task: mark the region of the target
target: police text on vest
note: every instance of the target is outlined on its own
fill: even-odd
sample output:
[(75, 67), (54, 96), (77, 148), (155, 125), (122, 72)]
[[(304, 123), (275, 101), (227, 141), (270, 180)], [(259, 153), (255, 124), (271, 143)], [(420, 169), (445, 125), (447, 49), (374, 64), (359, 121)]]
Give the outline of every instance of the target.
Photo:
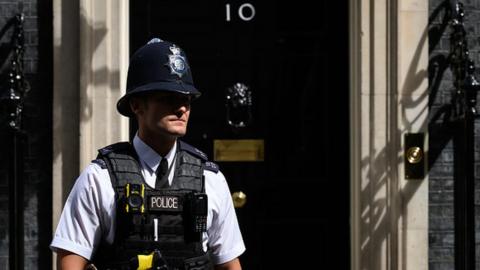
[(150, 198), (150, 209), (153, 210), (179, 210), (179, 198), (175, 196), (153, 196), (151, 197)]

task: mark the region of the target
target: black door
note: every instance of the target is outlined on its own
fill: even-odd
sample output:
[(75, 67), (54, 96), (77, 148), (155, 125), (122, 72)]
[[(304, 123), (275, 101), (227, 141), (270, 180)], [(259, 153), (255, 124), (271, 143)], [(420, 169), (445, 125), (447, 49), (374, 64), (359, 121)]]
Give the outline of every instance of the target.
[(133, 52), (151, 38), (156, 37), (174, 42), (185, 50), (189, 59), (196, 87), (203, 93), (201, 98), (193, 103), (188, 133), (185, 140), (204, 151), (219, 164), (228, 181), (231, 191), (246, 194), (246, 204), (236, 209), (247, 250), (241, 258), (243, 269), (348, 269), (350, 264), (349, 239), (349, 188), (348, 1), (237, 1), (136, 1), (130, 1), (131, 17), (131, 51)]

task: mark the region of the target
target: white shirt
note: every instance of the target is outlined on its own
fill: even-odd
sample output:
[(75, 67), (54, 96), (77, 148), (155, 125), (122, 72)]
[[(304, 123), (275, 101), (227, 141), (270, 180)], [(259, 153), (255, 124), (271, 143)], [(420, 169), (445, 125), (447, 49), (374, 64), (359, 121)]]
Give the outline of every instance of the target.
[[(66, 202), (53, 239), (50, 246), (52, 250), (63, 249), (79, 255), (89, 260), (103, 239), (108, 243), (113, 243), (115, 228), (115, 218), (116, 214), (115, 195), (107, 169), (102, 169), (97, 163), (91, 163), (81, 174), (76, 181)], [(230, 195), (229, 187), (223, 174), (205, 170), (205, 188), (208, 198), (207, 232), (203, 236), (203, 246), (205, 250), (208, 246), (212, 254), (212, 260), (215, 265), (227, 262), (239, 256), (244, 252), (245, 248)], [(156, 179), (155, 172), (162, 158), (136, 135), (133, 144), (141, 162), (141, 171), (148, 186), (154, 188)], [(166, 156), (170, 166), (174, 160), (177, 143)], [(173, 181), (174, 171), (172, 168), (169, 175), (169, 183)]]

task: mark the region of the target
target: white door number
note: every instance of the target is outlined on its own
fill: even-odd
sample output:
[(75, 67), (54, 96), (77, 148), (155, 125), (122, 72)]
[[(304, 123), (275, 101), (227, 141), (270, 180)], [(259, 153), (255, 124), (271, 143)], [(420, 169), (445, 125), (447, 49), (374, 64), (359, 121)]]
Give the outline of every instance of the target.
[[(249, 21), (253, 19), (255, 16), (255, 9), (253, 5), (249, 3), (245, 3), (241, 5), (240, 5), (238, 9), (238, 16), (241, 20), (245, 21)], [(231, 21), (231, 8), (230, 4), (226, 4), (226, 20), (227, 22)]]

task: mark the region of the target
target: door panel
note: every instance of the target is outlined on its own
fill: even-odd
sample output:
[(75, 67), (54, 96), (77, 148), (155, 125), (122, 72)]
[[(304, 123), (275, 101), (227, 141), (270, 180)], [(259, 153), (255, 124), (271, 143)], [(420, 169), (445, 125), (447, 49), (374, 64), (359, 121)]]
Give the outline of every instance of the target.
[[(236, 211), (248, 251), (241, 257), (243, 269), (329, 269), (348, 269), (350, 260), (349, 247), (349, 176), (348, 25), (348, 1), (326, 1), (316, 2), (301, 0), (289, 3), (284, 1), (212, 1), (208, 2), (190, 1), (131, 1), (131, 47), (132, 53), (153, 36), (174, 42), (185, 50), (189, 59), (196, 87), (202, 92), (202, 97), (193, 103), (188, 133), (184, 139), (214, 158), (214, 140), (233, 139), (263, 139), (265, 157), (263, 161), (253, 162), (238, 161), (218, 163), (229, 184), (231, 191), (243, 191), (247, 196), (246, 204)], [(247, 85), (251, 91), (251, 122), (245, 127), (239, 128), (228, 125), (226, 89), (239, 82)]]

